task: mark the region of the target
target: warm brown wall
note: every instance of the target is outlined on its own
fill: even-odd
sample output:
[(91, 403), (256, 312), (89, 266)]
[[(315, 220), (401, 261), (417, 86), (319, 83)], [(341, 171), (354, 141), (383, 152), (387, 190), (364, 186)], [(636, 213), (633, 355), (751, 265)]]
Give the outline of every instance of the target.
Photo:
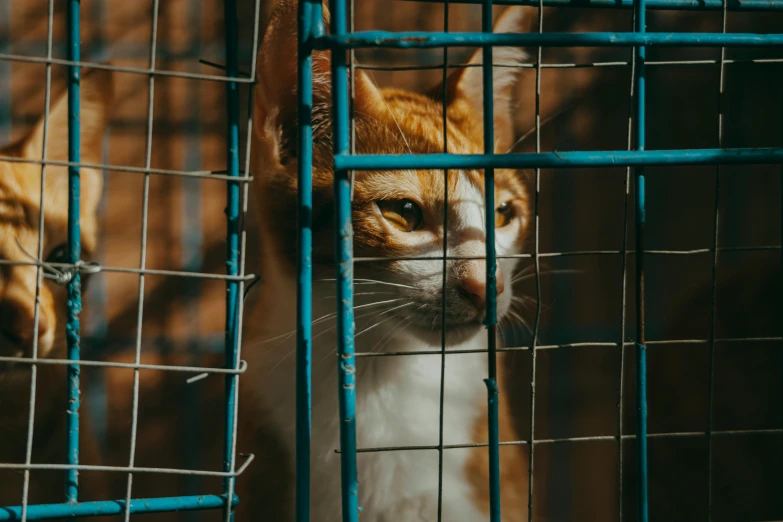
[[(536, 438), (615, 434), (617, 429), (618, 348), (591, 347), (541, 351), (538, 356)], [(547, 125), (542, 134), (542, 150), (622, 149), (626, 147), (630, 67), (544, 69), (541, 93), (542, 120), (568, 105), (573, 108)], [(625, 168), (546, 171), (541, 172), (540, 251), (615, 250), (622, 249)], [(549, 259), (544, 265), (551, 270), (578, 269), (581, 273), (542, 276), (541, 345), (585, 341), (619, 341), (622, 287), (620, 255)], [(536, 519), (616, 520), (616, 444), (612, 442), (542, 445), (537, 448)], [(223, 84), (159, 78), (156, 82), (151, 166), (166, 169), (188, 169), (185, 159), (200, 154), (200, 169), (225, 168)], [(186, 342), (222, 333), (225, 295), (220, 283), (201, 283), (194, 295), (187, 279), (146, 277), (142, 351), (144, 360), (220, 365), (220, 358), (186, 354)], [(717, 147), (718, 70), (717, 66), (650, 66), (648, 76), (648, 148)], [(202, 181), (195, 218), (183, 212), (185, 183), (177, 177), (150, 176), (147, 267), (182, 270), (183, 236), (199, 220), (204, 272), (223, 270), (225, 193), (222, 182)], [(715, 364), (715, 428), (781, 428), (780, 344), (717, 346)], [(780, 467), (772, 464), (781, 452), (780, 436), (716, 440), (713, 472), (716, 521), (782, 518)], [(655, 250), (712, 247), (715, 167), (648, 168), (648, 247)], [(708, 338), (711, 254), (647, 257), (647, 318), (649, 339)], [(779, 250), (761, 254), (719, 254), (718, 336), (781, 335), (775, 297), (779, 295)], [(708, 350), (702, 344), (650, 348), (650, 431), (698, 431), (706, 428)], [(721, 168), (720, 246), (780, 245), (780, 165)], [(724, 146), (781, 146), (783, 64), (726, 65), (724, 108)], [(185, 387), (183, 376), (144, 372), (138, 461), (174, 466), (181, 462), (183, 438), (209, 421), (182, 411), (195, 393), (208, 398), (221, 388), (217, 377)], [(650, 442), (651, 512), (654, 520), (706, 520), (705, 440), (655, 440)], [(219, 0), (203, 0), (199, 14), (190, 0), (161, 1), (158, 68), (216, 73), (185, 55), (199, 42), (205, 57), (222, 62), (222, 6)], [(145, 52), (130, 55), (127, 48), (148, 46), (151, 1), (82, 0), (84, 14), (103, 6), (104, 23), (82, 22), (86, 59), (102, 44), (120, 65), (147, 66)], [(109, 173), (100, 259), (106, 265), (134, 267), (139, 264), (143, 178), (137, 174)], [(144, 166), (147, 77), (121, 74), (107, 163)], [(442, 6), (398, 2), (357, 2), (357, 29), (442, 30)], [(19, 135), (43, 110), (44, 66), (15, 63), (10, 70), (12, 135)], [(134, 338), (136, 325), (138, 276), (104, 275), (108, 339)], [(547, 31), (630, 31), (631, 11), (576, 9), (545, 9), (544, 26)], [(111, 462), (126, 462), (132, 372), (107, 371)], [(40, 54), (46, 31), (45, 0), (11, 1), (11, 52)], [(650, 31), (720, 31), (720, 13), (649, 13)], [(516, 397), (520, 432), (528, 433), (529, 353), (514, 355), (508, 382)], [(543, 51), (545, 63), (630, 60), (630, 49), (554, 49)], [(763, 13), (728, 13), (728, 32), (776, 32), (783, 26), (783, 16)], [(417, 54), (411, 51), (358, 53), (362, 63), (439, 64), (441, 50)], [(534, 123), (534, 72), (523, 72), (516, 123), (521, 135)], [(415, 88), (436, 83), (441, 72), (375, 72), (377, 82)], [(624, 433), (633, 433), (633, 348), (626, 348)], [(651, 49), (649, 59), (719, 58), (718, 49)], [(478, 30), (479, 7), (451, 6), (451, 30)], [(625, 521), (633, 519), (633, 442), (626, 445)], [(240, 2), (242, 53), (249, 58), (253, 1)], [(197, 493), (185, 481), (159, 488), (137, 480), (138, 494)], [(629, 257), (626, 342), (634, 337), (633, 257)], [(109, 355), (97, 345), (90, 356), (132, 361), (132, 343)], [(728, 58), (781, 56), (777, 50), (728, 50)], [(64, 39), (64, 10), (56, 1), (55, 41)], [(172, 353), (160, 354), (155, 338), (170, 341)], [(62, 89), (63, 68), (54, 66), (55, 89)], [(628, 246), (633, 245), (633, 209), (629, 206)], [(763, 311), (773, 318), (765, 326), (752, 323)], [(751, 258), (767, 264), (766, 272), (749, 266)], [(451, 60), (461, 60), (469, 50), (453, 50)], [(263, 0), (262, 30), (271, 5)], [(758, 314), (741, 313), (756, 304)], [(774, 283), (777, 292), (760, 295)], [(520, 150), (533, 150), (532, 138)], [(173, 417), (180, 432), (171, 434)]]

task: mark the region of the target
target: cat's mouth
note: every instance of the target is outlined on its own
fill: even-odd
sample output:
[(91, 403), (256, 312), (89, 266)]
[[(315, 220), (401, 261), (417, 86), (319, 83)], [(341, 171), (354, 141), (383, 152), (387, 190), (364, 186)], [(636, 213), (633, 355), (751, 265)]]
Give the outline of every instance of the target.
[(445, 323), (445, 329), (440, 313), (431, 317), (422, 316), (418, 319), (410, 323), (409, 328), (412, 334), (434, 345), (440, 345), (444, 339), (444, 333), (446, 346), (451, 346), (462, 343), (474, 337), (482, 331), (483, 327), (481, 318), (477, 315), (474, 317), (449, 317), (447, 312)]

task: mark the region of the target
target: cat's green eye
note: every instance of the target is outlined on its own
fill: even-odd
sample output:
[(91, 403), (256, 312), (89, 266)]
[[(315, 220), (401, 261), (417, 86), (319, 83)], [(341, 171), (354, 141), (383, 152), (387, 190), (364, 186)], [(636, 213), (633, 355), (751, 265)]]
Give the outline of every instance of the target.
[(513, 202), (509, 201), (502, 202), (497, 208), (495, 215), (495, 227), (500, 228), (504, 227), (510, 223), (514, 218), (516, 214)]
[(403, 200), (381, 200), (376, 203), (383, 216), (391, 225), (400, 230), (406, 232), (410, 232), (415, 230), (421, 225), (422, 219), (422, 213), (421, 209), (417, 204), (410, 200), (405, 199)]

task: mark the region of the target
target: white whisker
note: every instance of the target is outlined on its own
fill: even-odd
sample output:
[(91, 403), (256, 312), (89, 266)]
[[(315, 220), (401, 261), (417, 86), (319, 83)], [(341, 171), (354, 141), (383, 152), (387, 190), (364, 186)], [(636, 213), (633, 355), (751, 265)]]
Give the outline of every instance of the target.
[[(359, 293), (354, 293), (353, 295), (354, 297), (370, 295), (398, 295), (394, 292), (361, 292)], [(332, 299), (336, 298), (336, 295), (328, 295), (330, 296), (325, 296), (318, 298), (321, 299)]]
[[(373, 315), (372, 320), (389, 311), (394, 310), (401, 307), (396, 307), (394, 308), (385, 310), (380, 312), (381, 313), (376, 313), (376, 311), (370, 311), (366, 313), (355, 316), (354, 319), (356, 321), (363, 318)], [(312, 338), (315, 339), (324, 334), (337, 328), (337, 324), (335, 324), (325, 330), (321, 331)], [(356, 337), (357, 333), (354, 337)]]
[[(370, 303), (361, 304), (353, 307), (354, 310), (362, 309), (375, 306), (397, 302), (406, 298), (399, 298), (397, 299), (387, 300)], [(284, 337), (287, 338), (295, 334), (297, 330), (295, 330), (267, 339), (256, 344), (264, 344)], [(337, 316), (337, 312), (332, 312), (321, 317), (315, 320), (310, 324), (314, 326)]]
[(509, 322), (514, 328), (514, 322), (511, 321), (512, 318), (517, 320), (520, 326), (521, 326), (529, 332), (527, 333), (533, 334), (532, 330), (523, 317), (518, 314), (513, 310), (509, 309), (506, 317), (509, 318)]
[[(397, 283), (388, 282), (370, 279), (356, 278), (353, 280), (355, 284), (378, 284), (405, 288), (416, 289), (414, 286)], [(317, 281), (322, 282), (334, 282), (337, 280), (333, 278), (318, 279)]]
[[(383, 349), (395, 336), (394, 334), (404, 331), (413, 320), (413, 313), (403, 318), (391, 328), (389, 330), (374, 346), (370, 353), (374, 355), (381, 352)], [(378, 358), (371, 355), (366, 366), (357, 378), (357, 381), (363, 379), (371, 366), (375, 364)]]
[[(355, 338), (364, 333), (372, 329), (386, 321), (394, 316), (383, 320), (355, 334)], [(378, 317), (385, 314), (405, 307), (415, 303), (410, 302), (390, 309), (375, 316)]]

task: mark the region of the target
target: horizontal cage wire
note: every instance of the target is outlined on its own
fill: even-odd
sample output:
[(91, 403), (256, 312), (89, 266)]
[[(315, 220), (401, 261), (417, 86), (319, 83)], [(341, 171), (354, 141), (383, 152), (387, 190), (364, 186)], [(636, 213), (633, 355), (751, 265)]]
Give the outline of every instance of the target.
[[(749, 244), (728, 244), (737, 210), (725, 202), (735, 189), (732, 166), (774, 167), (782, 174), (783, 148), (770, 138), (757, 147), (736, 138), (729, 78), (756, 69), (781, 73), (783, 34), (729, 30), (734, 16), (783, 13), (783, 0), (587, 0), (406, 0), (394, 7), (424, 10), (435, 30), (357, 30), (356, 15), (369, 9), (344, 0), (330, 0), (331, 28), (323, 27), (320, 2), (302, 2), (299, 37), (299, 108), (312, 107), (313, 52), (331, 52), (336, 239), (336, 289), (340, 422), (341, 502), (344, 522), (362, 519), (361, 492), (373, 486), (359, 479), (360, 454), (430, 450), (438, 455), (437, 521), (442, 517), (445, 451), (478, 448), (488, 455), (488, 518), (494, 522), (510, 517), (500, 492), (505, 465), (500, 448), (519, 445), (528, 451), (525, 520), (569, 518), (577, 497), (568, 484), (560, 507), (551, 507), (570, 454), (556, 455), (556, 449), (582, 443), (603, 452), (612, 468), (610, 507), (599, 512), (618, 520), (646, 520), (660, 516), (660, 485), (654, 483), (660, 441), (704, 441), (696, 457), (705, 463), (698, 519), (722, 520), (725, 444), (762, 437), (783, 441), (783, 418), (745, 427), (729, 426), (721, 416), (726, 376), (720, 357), (730, 350), (749, 358), (769, 345), (780, 353), (780, 329), (762, 333), (722, 328), (726, 313), (720, 310), (723, 263), (738, 256), (781, 256), (781, 238), (751, 233)], [(244, 301), (258, 280), (253, 263), (246, 265), (246, 216), (251, 181), (252, 98), (265, 4), (256, 0), (246, 7), (234, 0), (186, 0), (194, 36), (182, 52), (161, 29), (172, 16), (164, 2), (149, 0), (146, 44), (116, 48), (132, 66), (103, 61), (115, 43), (105, 33), (87, 39), (82, 29), (100, 27), (113, 0), (41, 2), (45, 41), (15, 41), (14, 7), (0, 7), (0, 89), (15, 94), (11, 70), (44, 70), (43, 142), (47, 144), (55, 90), (52, 79), (66, 74), (69, 142), (66, 160), (48, 158), (47, 147), (37, 159), (0, 153), (0, 163), (35, 167), (41, 179), (35, 248), (19, 259), (0, 259), (0, 269), (36, 268), (31, 356), (0, 355), (0, 372), (14, 364), (31, 372), (25, 400), (24, 453), (0, 466), (21, 476), (19, 501), (0, 509), (0, 520), (41, 520), (80, 517), (184, 512), (182, 520), (209, 520), (209, 511), (231, 521), (241, 500), (235, 488), (255, 460), (238, 442), (238, 382), (249, 366), (241, 358)], [(445, 82), (451, 71), (481, 68), (483, 92), (494, 93), (493, 70), (513, 68), (531, 76), (522, 103), (529, 105), (532, 125), (521, 137), (526, 150), (494, 151), (493, 96), (484, 96), (482, 153), (462, 154), (449, 149), (446, 95), (442, 96), (442, 152), (423, 154), (357, 154), (353, 107), (355, 72), (365, 71), (380, 75), (429, 74)], [(354, 256), (351, 231), (355, 171), (429, 170), (434, 179), (443, 174), (444, 208), (450, 200), (449, 171), (481, 170), (485, 199), (486, 252), (482, 255), (449, 255), (448, 212), (440, 252), (432, 256)], [(464, 349), (446, 346), (447, 322), (440, 322), (441, 347), (423, 351), (362, 349), (354, 340), (362, 306), (353, 268), (396, 262), (436, 261), (442, 267), (441, 314), (446, 315), (447, 272), (450, 261), (483, 260), (486, 266), (486, 348)], [(359, 381), (354, 368), (361, 360), (429, 356), (440, 357), (438, 443), (424, 445), (362, 446), (357, 440)], [(318, 320), (313, 321), (313, 124), (300, 113), (298, 141), (298, 248), (296, 358), (296, 520), (311, 520), (312, 345)], [(177, 466), (140, 464), (139, 452), (152, 439), (145, 434), (146, 375), (172, 375), (192, 391), (208, 376), (221, 375), (219, 437), (224, 445), (216, 468), (209, 469), (198, 455), (200, 440), (169, 440), (188, 456)], [(549, 123), (546, 76), (566, 72), (621, 75), (627, 98), (622, 139), (610, 147), (557, 150), (544, 145)], [(83, 68), (136, 78), (149, 95), (135, 132), (143, 137), (141, 166), (125, 155), (122, 161), (85, 159), (79, 118)], [(141, 212), (132, 229), (141, 236), (135, 262), (127, 263), (101, 244), (96, 262), (83, 260), (79, 200), (84, 168), (135, 180)], [(622, 201), (612, 219), (622, 241), (609, 247), (582, 248), (580, 241), (553, 241), (552, 178), (562, 171), (571, 180), (596, 179), (591, 170), (601, 168), (603, 178), (621, 179)], [(617, 367), (603, 373), (617, 401), (602, 435), (554, 428), (542, 415), (558, 405), (551, 374), (574, 378), (574, 363), (556, 362), (557, 352), (569, 358), (614, 356)], [(693, 70), (709, 73), (715, 103), (711, 123), (717, 130), (710, 142), (668, 148), (652, 128), (662, 103), (654, 73)], [(547, 262), (571, 266), (611, 261), (614, 273), (599, 282), (618, 295), (612, 322), (597, 335), (577, 325), (562, 336), (547, 321), (546, 293), (577, 298), (563, 283), (548, 283)], [(474, 376), (486, 382), (487, 442), (445, 443), (443, 411), (447, 357), (486, 352), (489, 373)], [(704, 349), (703, 424), (666, 425), (649, 375), (659, 371), (659, 354), (672, 349)], [(660, 265), (698, 260), (709, 288), (703, 301), (708, 329), (671, 335), (659, 325)], [(661, 190), (667, 168), (693, 168), (690, 187), (704, 184), (710, 243), (660, 242)], [(111, 377), (82, 378), (82, 371), (129, 372), (124, 455), (116, 462), (96, 465), (80, 458), (80, 414), (87, 406), (100, 421), (96, 429), (108, 440)], [(529, 244), (521, 254), (495, 252), (495, 170), (528, 170), (531, 202)], [(67, 452), (61, 461), (41, 462), (34, 441), (38, 412), (52, 405), (40, 389), (44, 373), (60, 367), (67, 373), (67, 396), (60, 397), (67, 420)], [(533, 313), (528, 333), (509, 332), (497, 310), (496, 267), (503, 259), (527, 263)], [(55, 167), (67, 169), (68, 238), (65, 262), (50, 262), (46, 255), (45, 181)], [(62, 286), (67, 293), (66, 356), (55, 358), (39, 353), (40, 298), (45, 279)], [(225, 294), (224, 332), (203, 333), (198, 326), (179, 338), (150, 323), (161, 301), (196, 326), (204, 316), (208, 285), (215, 283)], [(177, 262), (162, 265), (148, 239), (159, 236), (157, 221), (172, 216), (159, 211), (156, 191), (165, 183), (176, 183), (182, 212)], [(515, 385), (502, 375), (503, 361), (517, 353), (527, 361), (522, 427), (514, 441), (500, 436), (502, 391)], [(575, 24), (567, 31), (547, 29), (558, 12), (594, 12), (625, 12), (624, 27), (597, 32)], [(189, 82), (187, 96), (195, 114), (191, 120), (158, 121), (168, 82)], [(527, 33), (493, 34), (494, 6), (527, 6), (535, 24)], [(136, 286), (126, 285), (128, 334), (113, 337), (107, 316), (114, 278), (132, 278)], [(57, 472), (66, 489), (62, 503), (38, 503), (32, 496), (32, 478), (45, 471)], [(82, 475), (118, 476), (119, 496), (86, 500), (80, 493)], [(202, 392), (194, 391), (182, 399), (183, 430), (202, 431)], [(184, 141), (183, 165), (155, 161), (161, 132)], [(201, 86), (214, 86), (221, 99), (216, 131), (198, 119), (211, 100)], [(711, 30), (684, 31), (661, 15), (708, 16)], [(182, 477), (184, 486), (163, 497), (144, 481), (156, 475)], [(529, 50), (526, 63), (504, 63), (493, 55), (493, 47), (522, 46)], [(210, 209), (205, 202), (221, 198), (227, 227), (212, 232)], [(218, 7), (223, 28), (202, 43), (198, 33)], [(0, 93), (0, 130), (11, 129), (11, 94)], [(209, 233), (219, 239), (220, 261), (210, 263), (204, 242)], [(468, 49), (481, 49), (483, 64), (452, 63)], [(480, 31), (454, 16), (453, 9), (472, 9)], [(109, 216), (118, 193), (106, 188), (103, 212)], [(82, 297), (82, 280), (94, 276), (97, 284)], [(748, 206), (752, 173), (742, 175)], [(218, 134), (217, 146), (199, 141), (207, 133)], [(667, 48), (696, 50), (675, 59)], [(578, 196), (570, 193), (557, 207), (573, 204)], [(772, 117), (781, 133), (783, 111)], [(597, 50), (595, 54), (571, 52), (572, 47)], [(89, 308), (81, 325), (82, 300)], [(777, 503), (766, 511), (782, 516)]]

